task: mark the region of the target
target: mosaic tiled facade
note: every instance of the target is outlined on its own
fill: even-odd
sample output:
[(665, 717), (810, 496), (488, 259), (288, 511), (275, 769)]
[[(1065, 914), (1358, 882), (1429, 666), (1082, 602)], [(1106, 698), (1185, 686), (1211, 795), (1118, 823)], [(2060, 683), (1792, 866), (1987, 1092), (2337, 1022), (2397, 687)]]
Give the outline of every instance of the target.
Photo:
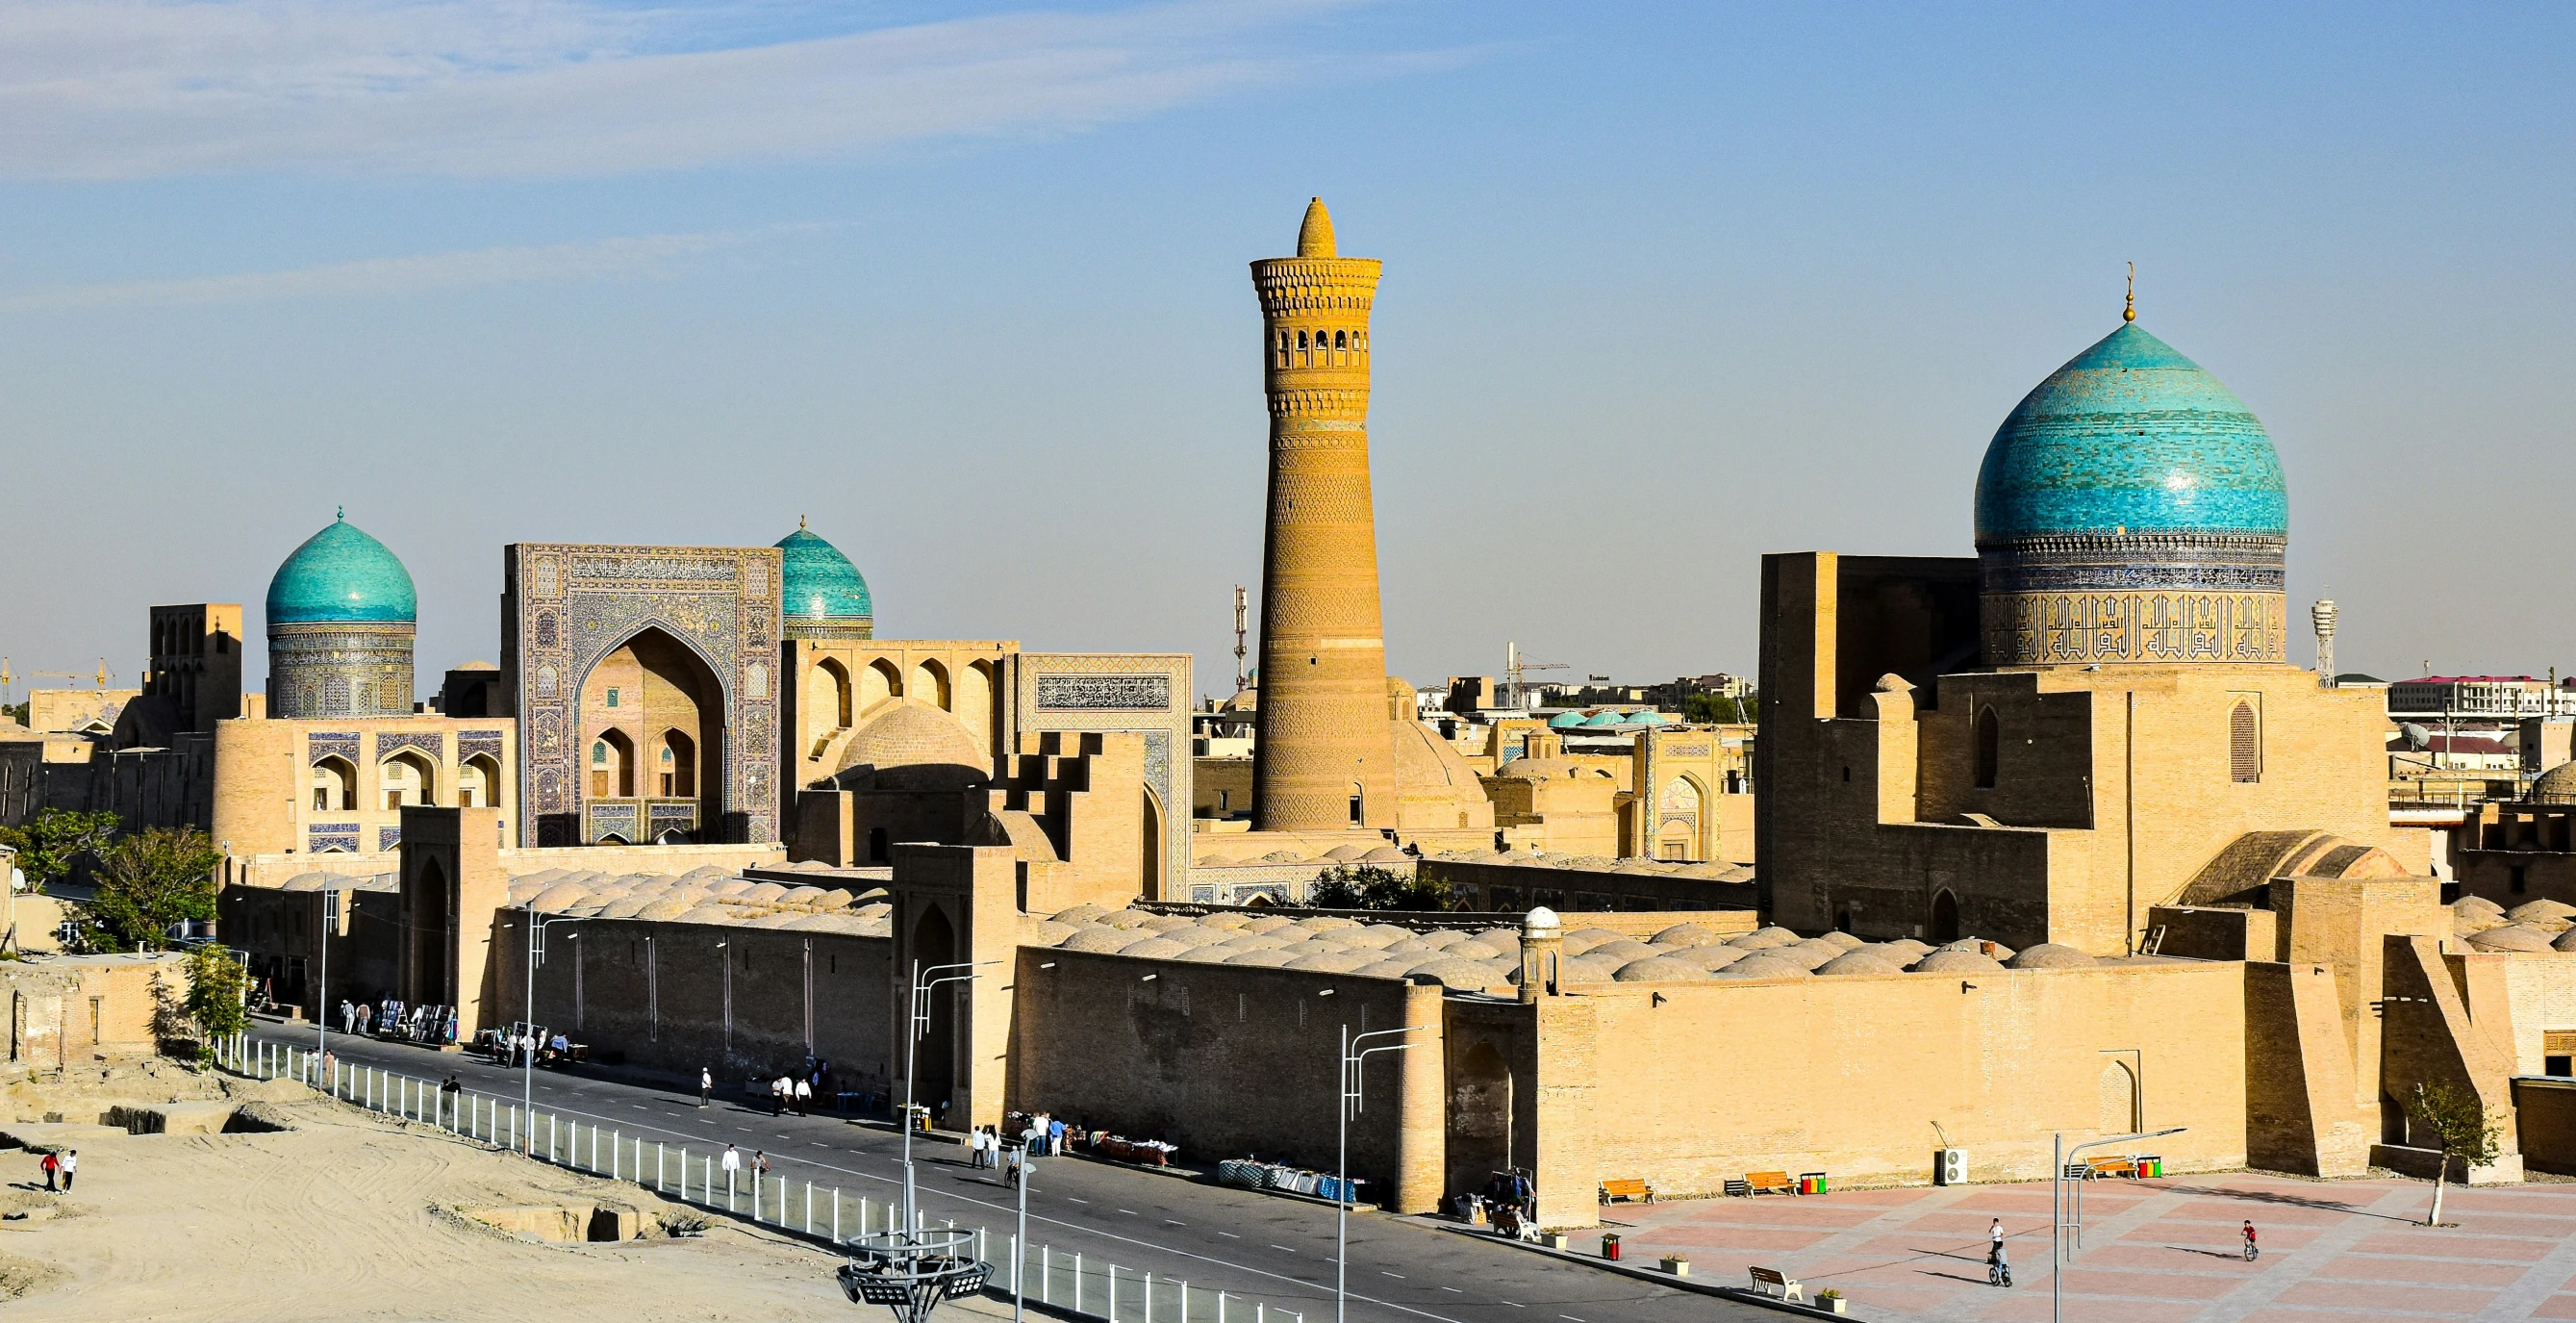
[(1141, 734), (1144, 744), (1144, 778), (1164, 814), (1162, 877), (1183, 878), (1189, 867), (1189, 823), (1193, 793), (1191, 760), (1174, 752), (1187, 747), (1192, 660), (1185, 654), (1065, 654), (1024, 652), (1018, 655), (1016, 702), (1019, 729), (1034, 731), (1129, 731)]
[(718, 772), (701, 792), (716, 808), (700, 824), (700, 839), (760, 843), (778, 840), (776, 688), (773, 679), (782, 622), (778, 594), (782, 558), (777, 548), (654, 547), (521, 543), (507, 547), (503, 670), (523, 725), (521, 844), (551, 845), (598, 839), (600, 820), (583, 812), (588, 788), (580, 758), (589, 736), (580, 726), (583, 685), (594, 665), (650, 628), (678, 642), (712, 673), (722, 694), (722, 742), (713, 751)]
[(269, 716), (284, 719), (406, 715), (413, 711), (414, 626), (382, 623), (322, 624), (272, 624), (269, 628)]

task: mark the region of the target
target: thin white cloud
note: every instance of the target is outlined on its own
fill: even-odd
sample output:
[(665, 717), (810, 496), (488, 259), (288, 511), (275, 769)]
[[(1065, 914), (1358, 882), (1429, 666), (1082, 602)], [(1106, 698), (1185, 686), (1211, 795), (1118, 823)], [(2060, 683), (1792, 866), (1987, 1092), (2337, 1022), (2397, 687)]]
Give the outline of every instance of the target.
[(814, 231), (825, 227), (799, 224), (740, 231), (619, 237), (554, 245), (507, 247), (356, 261), (289, 270), (158, 281), (100, 284), (0, 298), (0, 311), (56, 311), (150, 305), (190, 305), (317, 297), (395, 295), (458, 287), (664, 275), (685, 259), (784, 235)]
[(1060, 132), (1136, 116), (1320, 68), (1293, 33), (1297, 23), (1345, 0), (1203, 0), (1084, 14), (1028, 12), (764, 41), (746, 30), (774, 12), (725, 6), (623, 9), (584, 0), (9, 0), (0, 14), (0, 173), (28, 177), (115, 178), (274, 170), (474, 176), (593, 175), (850, 152), (893, 143), (958, 135)]

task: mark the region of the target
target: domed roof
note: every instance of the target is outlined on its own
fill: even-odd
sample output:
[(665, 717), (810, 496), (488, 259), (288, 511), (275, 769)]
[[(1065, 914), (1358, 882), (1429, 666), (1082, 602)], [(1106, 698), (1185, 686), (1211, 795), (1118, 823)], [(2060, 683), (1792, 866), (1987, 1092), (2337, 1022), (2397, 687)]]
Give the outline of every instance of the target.
[(401, 561), (381, 543), (342, 517), (304, 541), (278, 568), (268, 589), (265, 608), (269, 625), (332, 623), (415, 623), (416, 597), (413, 581)]
[(1623, 724), (1622, 715), (1614, 710), (1604, 710), (1587, 719), (1582, 725), (1589, 728), (1598, 728), (1615, 727)]
[(902, 697), (864, 724), (845, 750), (835, 777), (843, 788), (942, 790), (973, 788), (991, 779), (991, 760), (973, 734), (954, 717), (933, 705)]
[(2565, 804), (2576, 803), (2576, 761), (2561, 763), (2540, 775), (2530, 784), (2525, 797), (2526, 802), (2546, 804)]
[(1585, 716), (1578, 710), (1567, 710), (1549, 719), (1547, 724), (1552, 728), (1561, 729), (1585, 725)]
[(800, 528), (775, 544), (782, 552), (781, 589), (782, 613), (787, 620), (872, 619), (872, 599), (866, 582), (852, 562), (830, 542), (808, 531), (800, 522)]
[(2013, 539), (2056, 533), (2232, 533), (2286, 537), (2286, 484), (2271, 440), (2244, 403), (2213, 376), (2132, 321), (2126, 323), (2048, 376), (2020, 402), (1993, 436), (1978, 477), (1974, 534), (1979, 548)]

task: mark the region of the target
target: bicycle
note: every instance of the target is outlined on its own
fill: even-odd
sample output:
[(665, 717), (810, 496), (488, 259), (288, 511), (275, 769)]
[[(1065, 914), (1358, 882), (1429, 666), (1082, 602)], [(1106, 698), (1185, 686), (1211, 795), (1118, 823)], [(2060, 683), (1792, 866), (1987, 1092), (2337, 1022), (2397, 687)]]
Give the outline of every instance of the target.
[(2256, 1261), (2259, 1257), (2259, 1249), (2255, 1241), (2249, 1238), (2243, 1242), (2241, 1249), (2244, 1260), (2250, 1262)]
[(1989, 1269), (1989, 1285), (2001, 1288), (2012, 1288), (2013, 1282), (2010, 1267), (2008, 1263), (1997, 1260), (1990, 1260)]

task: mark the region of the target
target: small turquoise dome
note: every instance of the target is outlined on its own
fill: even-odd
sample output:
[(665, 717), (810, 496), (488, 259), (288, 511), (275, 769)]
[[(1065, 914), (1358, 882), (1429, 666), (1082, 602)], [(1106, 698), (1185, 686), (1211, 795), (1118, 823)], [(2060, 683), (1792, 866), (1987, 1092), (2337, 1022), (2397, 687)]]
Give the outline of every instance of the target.
[(401, 561), (379, 541), (341, 518), (307, 539), (278, 568), (268, 589), (265, 608), (268, 625), (340, 623), (415, 623), (416, 597), (413, 581)]
[(782, 551), (782, 611), (788, 620), (872, 619), (872, 599), (866, 582), (852, 562), (831, 543), (801, 527), (774, 545)]
[(2286, 490), (2278, 457), (2266, 432), (2240, 399), (2203, 369), (2131, 321), (2059, 368), (2029, 393), (2002, 423), (1985, 454), (1976, 489), (1975, 538), (1980, 549), (2016, 539), (2061, 534), (2222, 534), (2286, 537)]
[(1583, 723), (1587, 728), (1599, 728), (1614, 727), (1624, 724), (1622, 716), (1618, 711), (1606, 709), (1595, 714)]
[(1558, 714), (1549, 720), (1548, 725), (1555, 729), (1579, 727), (1585, 724), (1585, 718), (1580, 711), (1570, 710)]

